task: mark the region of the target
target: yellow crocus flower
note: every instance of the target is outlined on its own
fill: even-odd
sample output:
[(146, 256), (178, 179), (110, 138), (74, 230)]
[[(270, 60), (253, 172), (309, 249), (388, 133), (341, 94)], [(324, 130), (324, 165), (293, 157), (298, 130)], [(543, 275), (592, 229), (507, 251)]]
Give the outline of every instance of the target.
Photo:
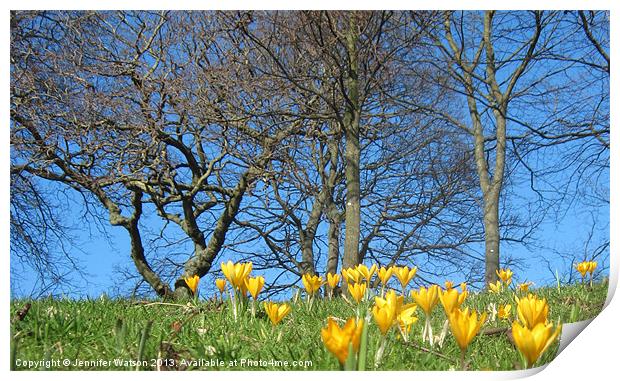
[(403, 267), (394, 267), (394, 274), (399, 281), (402, 287), (403, 291), (407, 285), (413, 278), (416, 275), (417, 271), (417, 267), (410, 268), (406, 266), (401, 266)]
[(349, 292), (351, 295), (358, 303), (363, 299), (366, 292), (366, 283), (354, 283), (352, 284), (348, 284), (348, 288)]
[(291, 308), (287, 303), (280, 304), (274, 303), (270, 301), (268, 302), (264, 302), (263, 305), (265, 309), (267, 314), (273, 325), (277, 325), (291, 310)]
[(381, 267), (378, 272), (378, 276), (383, 286), (386, 286), (389, 280), (393, 274), (393, 267), (387, 267), (389, 268)]
[(439, 286), (433, 285), (427, 288), (425, 287), (420, 287), (419, 291), (412, 290), (411, 295), (414, 300), (422, 309), (427, 316), (431, 316), (430, 315), (433, 309), (438, 302), (439, 292)]
[(416, 311), (416, 307), (413, 303), (411, 304), (403, 305), (404, 300), (404, 296), (396, 294), (395, 290), (391, 290), (386, 294), (385, 298), (375, 297), (375, 304), (372, 311), (376, 322), (384, 336), (391, 326), (400, 318), (404, 324), (409, 325), (414, 323), (417, 319), (410, 316)]
[(469, 308), (464, 308), (466, 310), (456, 309), (451, 312), (448, 318), (451, 330), (460, 348), (464, 352), (473, 339), (478, 333), (481, 327), (484, 323), (486, 319), (486, 313), (482, 314), (479, 319), (476, 311), (472, 310), (470, 314)]
[(450, 289), (446, 291), (439, 289), (439, 298), (442, 304), (447, 315), (449, 315), (455, 308), (459, 308), (464, 301), (467, 296), (467, 291), (463, 292), (459, 294), (456, 289)]
[(525, 282), (517, 285), (517, 290), (524, 293), (529, 291), (529, 287), (534, 283), (531, 282)]
[(467, 286), (466, 282), (462, 282), (460, 285), (461, 291), (463, 292), (467, 291)]
[(394, 290), (390, 290), (385, 296), (385, 298), (380, 297), (376, 296), (375, 299), (375, 304), (381, 308), (387, 305), (394, 310), (394, 313), (398, 313), (401, 309), (403, 305), (404, 300), (404, 296), (395, 294), (397, 293)]
[(245, 280), (245, 286), (246, 288), (250, 293), (254, 300), (256, 300), (258, 295), (262, 289), (265, 283), (265, 281), (264, 277), (260, 276), (252, 278), (249, 278)]
[(245, 280), (249, 275), (252, 269), (252, 262), (244, 263), (234, 263), (231, 261), (226, 262), (221, 264), (222, 271), (224, 275), (231, 285), (236, 288), (242, 291), (245, 287)]
[(512, 306), (509, 304), (505, 305), (500, 305), (498, 310), (497, 313), (498, 318), (507, 320), (508, 319), (510, 318), (510, 313)]
[(511, 284), (513, 273), (510, 269), (499, 269), (501, 270), (496, 270), (496, 273), (501, 280), (501, 281), (507, 285)]
[(340, 280), (340, 275), (336, 274), (328, 273), (327, 276), (327, 283), (331, 289), (335, 289), (337, 286)]
[(489, 290), (494, 293), (499, 293), (501, 292), (503, 288), (502, 284), (499, 280), (494, 283), (489, 283), (488, 286)]
[(549, 307), (545, 299), (539, 299), (530, 293), (527, 297), (521, 298), (517, 298), (517, 309), (519, 320), (527, 327), (531, 329), (538, 324), (545, 323), (547, 322)]
[(190, 277), (186, 276), (185, 275), (184, 280), (185, 282), (195, 296), (196, 293), (200, 278), (198, 275), (194, 275)]
[(588, 263), (588, 267), (587, 271), (592, 275), (595, 270), (597, 266), (597, 262), (593, 261), (589, 261)]
[(528, 368), (534, 365), (540, 357), (551, 345), (561, 332), (561, 324), (553, 331), (553, 324), (546, 324), (540, 323), (531, 329), (522, 325), (515, 321), (512, 325), (512, 334), (515, 344), (518, 349), (524, 356), (526, 360)]
[(226, 279), (222, 278), (218, 278), (215, 282), (216, 286), (220, 292), (220, 293), (224, 293), (227, 282)]
[(309, 295), (314, 295), (319, 289), (323, 283), (323, 278), (316, 275), (312, 275), (307, 273), (302, 276), (302, 282), (306, 290)]
[(372, 277), (377, 270), (377, 266), (378, 265), (374, 264), (369, 268), (365, 265), (363, 264), (359, 264), (356, 268), (357, 271), (362, 277), (366, 282), (368, 284), (370, 281)]
[(396, 317), (396, 311), (392, 306), (387, 304), (381, 307), (376, 304), (373, 307), (372, 311), (374, 319), (382, 334), (385, 336), (394, 322)]
[(402, 333), (404, 338), (406, 338), (413, 324), (417, 322), (418, 318), (414, 315), (418, 307), (414, 304), (409, 304), (401, 309), (401, 310), (397, 315), (397, 322)]
[(343, 327), (341, 328), (333, 318), (328, 318), (327, 326), (321, 329), (321, 337), (325, 346), (330, 352), (336, 356), (341, 365), (344, 365), (349, 355), (349, 348), (350, 344), (355, 354), (359, 353), (360, 339), (363, 327), (363, 321), (359, 321), (354, 318), (349, 318)]
[(348, 269), (343, 269), (341, 272), (343, 276), (344, 279), (349, 283), (357, 283), (361, 282), (362, 277), (361, 273), (356, 269), (358, 268), (346, 268)]
[(449, 281), (445, 281), (445, 283), (444, 283), (446, 291), (448, 291), (452, 289), (453, 287), (453, 282)]
[(576, 263), (576, 268), (579, 273), (581, 274), (582, 278), (584, 278), (590, 267), (589, 262), (585, 261), (577, 264)]

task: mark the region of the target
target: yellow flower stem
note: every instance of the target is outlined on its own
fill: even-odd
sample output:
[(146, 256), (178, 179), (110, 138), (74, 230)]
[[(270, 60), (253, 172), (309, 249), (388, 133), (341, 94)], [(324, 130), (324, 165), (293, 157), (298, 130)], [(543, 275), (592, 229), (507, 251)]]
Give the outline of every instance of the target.
[(385, 286), (386, 285), (382, 284), (381, 291), (381, 298), (384, 298), (385, 296)]
[(381, 335), (381, 339), (380, 344), (375, 354), (375, 358), (374, 365), (375, 369), (378, 368), (381, 363), (382, 358), (384, 354), (387, 342), (387, 338), (385, 337), (388, 335)]
[(406, 327), (403, 329), (399, 323), (398, 325), (398, 329), (404, 342), (407, 343), (408, 343), (408, 338), (409, 334), (407, 331), (407, 327)]
[(237, 299), (237, 313), (239, 317), (243, 313), (241, 312), (247, 311), (247, 299), (245, 295), (240, 291), (242, 290), (237, 289), (235, 295)]
[(429, 344), (432, 349), (434, 342), (434, 338), (433, 333), (430, 316), (427, 317), (428, 326)]
[(523, 369), (529, 369), (531, 368), (533, 364), (530, 364), (529, 362), (524, 355), (520, 352), (519, 351), (519, 356), (521, 361), (521, 365)]
[(407, 338), (405, 337), (405, 333), (400, 325), (401, 324), (397, 324), (398, 329), (401, 336), (402, 337), (404, 342), (407, 343)]
[(428, 337), (430, 346), (432, 349), (433, 343), (433, 334), (432, 330), (431, 319), (429, 315), (425, 314), (425, 324), (423, 332), (423, 341), (425, 341), (425, 338)]
[(234, 321), (237, 322), (237, 316), (236, 299), (237, 299), (235, 295), (237, 294), (236, 290), (233, 289), (232, 293), (230, 289), (229, 290), (229, 297), (231, 304), (231, 308), (233, 313)]
[(256, 301), (253, 297), (251, 307), (252, 318), (255, 318), (256, 316)]
[(461, 365), (461, 369), (464, 371), (466, 370), (465, 357), (466, 353), (466, 349), (462, 349), (461, 352), (460, 361)]
[(253, 299), (251, 296), (245, 295), (243, 299), (243, 312), (246, 312), (250, 303), (250, 300), (254, 300)]

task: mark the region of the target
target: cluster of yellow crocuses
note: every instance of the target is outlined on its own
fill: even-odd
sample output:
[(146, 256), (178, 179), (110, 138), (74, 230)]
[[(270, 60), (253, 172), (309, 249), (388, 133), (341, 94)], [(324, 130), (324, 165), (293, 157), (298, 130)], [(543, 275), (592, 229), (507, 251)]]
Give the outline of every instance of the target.
[[(393, 327), (399, 331), (399, 337), (408, 342), (411, 328), (417, 321), (416, 311), (418, 307), (422, 310), (425, 316), (425, 326), (423, 332), (423, 341), (428, 341), (429, 345), (433, 346), (433, 337), (430, 317), (433, 310), (439, 302), (443, 305), (451, 331), (463, 353), (479, 331), (486, 318), (486, 313), (478, 318), (478, 313), (467, 308), (461, 309), (461, 305), (467, 296), (466, 284), (461, 284), (461, 292), (453, 288), (451, 282), (446, 282), (446, 289), (441, 289), (437, 284), (411, 291), (412, 303), (405, 303), (405, 295), (398, 295), (393, 289), (383, 296), (375, 296), (374, 303), (371, 310), (372, 316), (382, 336), (381, 341), (375, 354), (375, 366), (379, 365), (386, 347), (388, 334)], [(349, 347), (357, 352), (357, 345), (348, 346), (352, 343), (360, 343), (360, 338), (355, 336), (363, 331), (359, 328), (353, 329), (362, 325), (364, 320), (357, 318), (350, 318), (342, 329), (334, 320), (329, 318), (327, 327), (323, 328), (321, 335), (326, 348), (334, 354), (343, 366), (349, 355)], [(406, 274), (401, 285), (403, 289), (413, 276)], [(355, 351), (351, 356), (358, 356)]]
[[(301, 281), (311, 302), (323, 285), (327, 285), (327, 294), (331, 299), (342, 278), (345, 282), (348, 294), (358, 305), (356, 316), (350, 318), (341, 326), (336, 318), (328, 318), (326, 326), (321, 329), (321, 337), (325, 346), (338, 360), (342, 366), (365, 356), (360, 355), (362, 335), (367, 335), (365, 328), (372, 318), (382, 337), (375, 356), (375, 366), (379, 365), (388, 341), (388, 333), (394, 328), (399, 338), (406, 342), (410, 340), (411, 327), (418, 321), (417, 308), (421, 310), (425, 319), (421, 340), (431, 346), (443, 344), (448, 328), (461, 351), (461, 362), (464, 367), (467, 348), (479, 333), (487, 318), (487, 312), (481, 313), (463, 306), (468, 294), (467, 285), (462, 282), (459, 289), (453, 287), (453, 283), (448, 281), (443, 288), (437, 285), (422, 286), (409, 292), (411, 303), (405, 303), (407, 286), (416, 275), (417, 268), (404, 266), (379, 267), (375, 264), (370, 267), (362, 264), (355, 267), (342, 270), (341, 274), (327, 274), (326, 278), (313, 274), (303, 274)], [(526, 366), (531, 367), (558, 337), (561, 325), (554, 329), (553, 324), (548, 321), (549, 307), (545, 299), (539, 299), (531, 294), (520, 298), (515, 295), (517, 318), (512, 319), (512, 304), (500, 305), (497, 311), (493, 306), (493, 319), (512, 320), (511, 332), (515, 345), (522, 355)], [(234, 263), (230, 261), (221, 265), (225, 279), (216, 279), (216, 285), (222, 295), (226, 292), (226, 286), (230, 285), (229, 294), (236, 320), (239, 308), (248, 300), (248, 291), (252, 298), (252, 311), (254, 316), (254, 303), (265, 284), (263, 276), (251, 277), (252, 263)], [(280, 323), (291, 311), (290, 304), (267, 301), (262, 304), (273, 325)], [(431, 321), (431, 313), (440, 302), (446, 317), (441, 336), (434, 336)], [(511, 284), (513, 274), (510, 269), (502, 269), (497, 272), (499, 280), (489, 286), (490, 292), (501, 292)], [(385, 292), (392, 275), (400, 282), (401, 294), (392, 289)], [(189, 288), (196, 294), (199, 277), (187, 277), (186, 281)], [(587, 271), (594, 271), (597, 262), (589, 262), (576, 270), (581, 272), (587, 265)], [(370, 309), (360, 310), (363, 301), (371, 300), (374, 294), (374, 302)], [(516, 286), (515, 291), (527, 292), (530, 282)], [(370, 291), (380, 283), (381, 293)], [(377, 277), (373, 284), (375, 273)]]
[[(364, 294), (366, 289), (371, 287), (372, 278), (376, 273), (378, 281), (382, 284), (382, 296), (392, 276), (394, 276), (399, 282), (403, 291), (410, 282), (415, 276), (417, 272), (417, 267), (410, 268), (407, 266), (400, 266), (378, 267), (375, 263), (371, 267), (361, 264), (355, 267), (341, 270), (343, 279), (346, 281), (349, 292), (355, 300), (359, 302), (362, 299), (354, 297), (360, 294)], [(337, 287), (339, 278), (338, 275), (334, 275), (332, 279), (338, 279), (329, 284), (330, 288), (333, 289)]]
[(591, 277), (597, 266), (597, 262), (593, 261), (582, 261), (584, 262), (577, 263), (575, 266), (576, 270), (581, 274), (582, 278), (585, 278), (586, 274), (586, 273), (590, 273)]
[(517, 298), (518, 321), (512, 322), (512, 335), (515, 344), (526, 360), (527, 367), (533, 366), (539, 358), (550, 346), (555, 340), (560, 333), (561, 329), (560, 323), (553, 331), (553, 324), (548, 321), (549, 307), (545, 299), (539, 299), (535, 296), (530, 294), (526, 297), (521, 298)]
[[(411, 326), (417, 321), (416, 308), (420, 307), (425, 316), (425, 326), (422, 332), (422, 340), (432, 346), (434, 338), (430, 321), (431, 312), (438, 303), (442, 304), (450, 330), (461, 351), (461, 362), (464, 367), (467, 348), (479, 333), (487, 318), (487, 312), (481, 314), (467, 307), (461, 307), (468, 294), (466, 287), (463, 283), (460, 291), (450, 287), (451, 283), (447, 282), (448, 288), (442, 290), (439, 286), (421, 287), (410, 292), (414, 303), (404, 304), (404, 295), (397, 295), (393, 289), (383, 297), (376, 296), (371, 312), (375, 323), (383, 336), (375, 356), (375, 366), (380, 363), (387, 341), (387, 333), (394, 327), (398, 328), (399, 336), (407, 342)], [(511, 332), (516, 347), (523, 356), (527, 367), (533, 366), (540, 357), (552, 344), (560, 334), (561, 324), (553, 330), (553, 324), (548, 321), (549, 307), (545, 299), (540, 299), (530, 294), (522, 298), (516, 297), (518, 319), (512, 323)], [(327, 326), (321, 330), (321, 336), (327, 349), (334, 354), (342, 366), (349, 357), (349, 348), (353, 349), (351, 356), (358, 356), (360, 336), (364, 319), (351, 317), (341, 329), (333, 318), (329, 318)], [(510, 319), (511, 304), (501, 306), (497, 316), (503, 319)]]
[[(506, 289), (508, 289), (512, 281), (513, 272), (509, 269), (501, 269), (496, 272), (499, 278), (496, 282), (488, 284), (488, 288), (490, 292), (496, 293), (500, 293)], [(531, 282), (523, 282), (515, 286), (515, 291), (519, 292), (524, 293), (528, 292), (529, 288), (533, 283)]]
[(391, 277), (395, 276), (400, 283), (403, 291), (416, 274), (417, 268), (410, 268), (406, 266), (392, 266), (379, 268), (375, 263), (371, 267), (361, 264), (355, 267), (341, 270), (342, 277), (338, 274), (328, 273), (326, 281), (320, 276), (312, 274), (304, 274), (302, 277), (302, 283), (309, 297), (314, 296), (323, 285), (327, 283), (328, 289), (328, 296), (332, 297), (342, 278), (346, 283), (349, 294), (358, 304), (366, 294), (366, 290), (372, 287), (371, 282), (375, 273), (382, 286), (382, 295)]
[(575, 266), (576, 270), (581, 274), (582, 279), (582, 283), (586, 275), (586, 273), (590, 273), (590, 286), (592, 286), (593, 274), (597, 266), (597, 262), (593, 261), (582, 261), (584, 262), (577, 263)]
[[(263, 276), (249, 277), (253, 267), (251, 262), (243, 263), (235, 263), (229, 261), (221, 264), (222, 272), (226, 279), (216, 279), (216, 285), (222, 295), (225, 291), (227, 282), (232, 286), (232, 291), (229, 290), (230, 299), (234, 317), (236, 320), (240, 309), (246, 305), (248, 291), (252, 297), (252, 301), (251, 308), (252, 316), (256, 316), (255, 303), (261, 290), (264, 288), (265, 280)], [(273, 325), (278, 324), (291, 310), (290, 306), (284, 303), (280, 304), (269, 301), (262, 304)]]

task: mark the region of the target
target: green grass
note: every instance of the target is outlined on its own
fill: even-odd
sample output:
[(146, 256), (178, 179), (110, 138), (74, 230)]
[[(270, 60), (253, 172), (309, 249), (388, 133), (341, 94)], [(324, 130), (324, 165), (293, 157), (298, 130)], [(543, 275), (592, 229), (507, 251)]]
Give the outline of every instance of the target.
[[(355, 308), (339, 298), (335, 300), (316, 300), (311, 311), (303, 299), (293, 304), (291, 313), (277, 326), (273, 327), (260, 306), (255, 319), (247, 313), (234, 322), (227, 302), (223, 306), (214, 301), (200, 301), (196, 307), (189, 307), (122, 300), (63, 300), (57, 299), (17, 300), (11, 301), (11, 367), (17, 370), (36, 369), (48, 370), (155, 370), (158, 359), (163, 367), (178, 369), (229, 370), (339, 370), (339, 362), (322, 344), (320, 331), (329, 315), (345, 319), (355, 315)], [(420, 340), (424, 319), (419, 308), (420, 319), (413, 327), (408, 344), (399, 339), (396, 330), (392, 329), (386, 351), (378, 370), (442, 370), (459, 369), (460, 350), (449, 331), (441, 349), (436, 346), (431, 350)], [(607, 282), (592, 286), (576, 285), (532, 290), (534, 294), (547, 298), (550, 306), (550, 321), (566, 323), (583, 320), (596, 316), (602, 308), (607, 294)], [(505, 334), (479, 334), (467, 350), (468, 370), (511, 370), (520, 368), (519, 354)], [(513, 292), (498, 294), (483, 293), (470, 295), (464, 304), (481, 312), (491, 303), (512, 303), (515, 311)], [(374, 355), (379, 343), (380, 333), (373, 321), (368, 330), (367, 369), (374, 369)], [(434, 334), (439, 333), (445, 320), (443, 309), (439, 303), (432, 314)], [(482, 332), (510, 325), (507, 321), (486, 322)], [(558, 344), (539, 359), (538, 365), (552, 361)], [(31, 308), (21, 322), (14, 318), (26, 303), (31, 303)], [(27, 367), (28, 361), (39, 362), (34, 366)], [(75, 364), (76, 359), (93, 363)], [(247, 359), (262, 362), (248, 364)], [(108, 359), (111, 363), (96, 363)]]

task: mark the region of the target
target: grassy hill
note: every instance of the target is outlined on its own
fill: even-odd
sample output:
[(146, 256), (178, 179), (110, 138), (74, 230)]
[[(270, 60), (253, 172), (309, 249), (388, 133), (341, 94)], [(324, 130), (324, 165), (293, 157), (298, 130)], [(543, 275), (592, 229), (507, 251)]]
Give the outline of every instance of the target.
[[(320, 332), (330, 315), (345, 320), (355, 315), (358, 308), (365, 314), (373, 303), (372, 299), (357, 307), (341, 298), (315, 300), (311, 309), (305, 299), (290, 302), (292, 310), (279, 325), (272, 326), (260, 303), (255, 318), (247, 310), (235, 323), (228, 303), (213, 299), (183, 304), (167, 304), (155, 301), (115, 300), (106, 299), (88, 300), (49, 299), (13, 300), (11, 304), (11, 367), (16, 370), (37, 369), (64, 370), (153, 370), (160, 369), (243, 370), (336, 370), (340, 368), (337, 360), (323, 345)], [(487, 321), (468, 349), (467, 370), (511, 370), (520, 368), (519, 353), (511, 342), (508, 332), (510, 321), (516, 318), (514, 291), (499, 293), (471, 293), (463, 305), (489, 314)], [(380, 365), (375, 369), (373, 358), (380, 341), (380, 332), (371, 316), (368, 330), (367, 369), (390, 370), (439, 370), (460, 369), (460, 351), (449, 329), (441, 346), (431, 347), (420, 339), (425, 317), (418, 307), (419, 319), (411, 331), (409, 342), (405, 342), (394, 328), (389, 334), (387, 347)], [(578, 321), (596, 316), (601, 310), (607, 294), (607, 281), (590, 287), (580, 284), (555, 288), (532, 289), (532, 293), (547, 299), (550, 306), (549, 318), (554, 324)], [(432, 325), (435, 336), (441, 333), (445, 320), (443, 308), (439, 303), (432, 313)], [(513, 304), (511, 319), (492, 319), (492, 305)], [(555, 347), (546, 352), (537, 365), (550, 361), (555, 355)], [(26, 303), (31, 306), (24, 314)]]

